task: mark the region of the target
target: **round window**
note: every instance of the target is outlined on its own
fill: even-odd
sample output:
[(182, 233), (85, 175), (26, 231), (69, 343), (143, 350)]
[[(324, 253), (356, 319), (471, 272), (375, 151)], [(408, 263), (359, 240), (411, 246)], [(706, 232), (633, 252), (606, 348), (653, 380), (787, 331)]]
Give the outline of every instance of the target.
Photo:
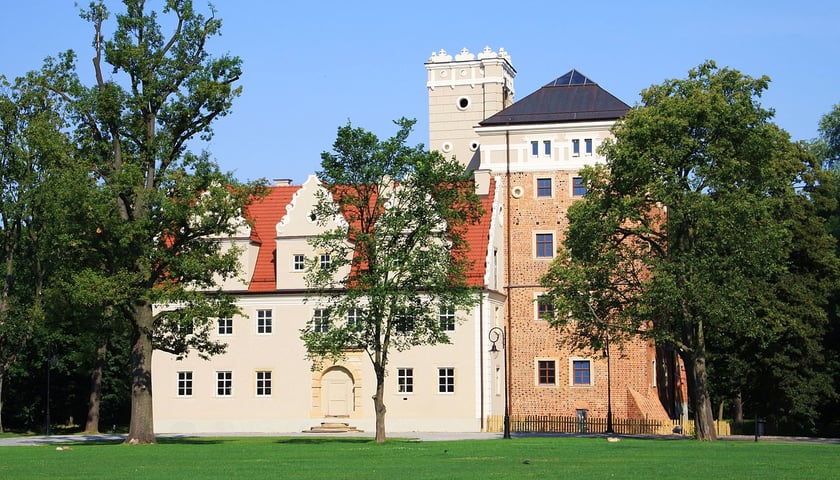
[(444, 142), (442, 145), (442, 151), (445, 153), (449, 153), (452, 149), (452, 144), (449, 142)]
[(457, 102), (457, 105), (458, 109), (463, 110), (467, 109), (470, 105), (470, 99), (467, 97), (460, 97)]

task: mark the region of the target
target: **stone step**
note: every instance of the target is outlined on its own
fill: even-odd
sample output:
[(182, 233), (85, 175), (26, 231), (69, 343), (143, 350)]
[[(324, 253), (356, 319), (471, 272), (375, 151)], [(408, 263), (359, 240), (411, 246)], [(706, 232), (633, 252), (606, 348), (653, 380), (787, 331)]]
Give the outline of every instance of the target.
[(337, 433), (360, 432), (362, 431), (344, 422), (322, 422), (320, 425), (311, 427), (309, 430), (304, 430), (304, 433)]

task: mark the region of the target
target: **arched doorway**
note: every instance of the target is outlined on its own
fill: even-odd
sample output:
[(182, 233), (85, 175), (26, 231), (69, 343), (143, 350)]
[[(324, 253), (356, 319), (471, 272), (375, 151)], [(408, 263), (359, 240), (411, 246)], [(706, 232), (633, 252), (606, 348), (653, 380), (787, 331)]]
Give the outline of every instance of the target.
[(354, 383), (352, 375), (345, 368), (335, 367), (325, 372), (321, 380), (322, 404), (323, 415), (327, 417), (349, 417), (355, 408), (354, 401)]

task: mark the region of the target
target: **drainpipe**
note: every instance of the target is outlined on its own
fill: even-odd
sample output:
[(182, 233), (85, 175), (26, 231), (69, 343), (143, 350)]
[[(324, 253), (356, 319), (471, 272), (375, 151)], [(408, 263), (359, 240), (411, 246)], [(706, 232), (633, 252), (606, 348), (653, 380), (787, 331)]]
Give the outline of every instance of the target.
[(505, 358), (505, 410), (507, 414), (511, 414), (510, 404), (511, 376), (508, 370), (511, 366), (510, 358), (512, 358), (511, 349), (512, 342), (511, 315), (512, 302), (511, 297), (511, 208), (512, 198), (511, 194), (510, 151), (509, 129), (505, 133), (506, 155), (506, 194), (507, 198), (506, 219), (506, 274), (507, 278), (506, 287), (506, 307), (505, 344), (504, 352)]

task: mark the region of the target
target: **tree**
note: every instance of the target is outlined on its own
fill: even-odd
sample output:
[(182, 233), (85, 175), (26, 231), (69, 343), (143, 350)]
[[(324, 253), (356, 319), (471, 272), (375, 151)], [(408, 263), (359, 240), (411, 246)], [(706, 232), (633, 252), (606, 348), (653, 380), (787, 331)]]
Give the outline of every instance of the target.
[[(49, 257), (42, 246), (48, 223), (45, 218), (53, 206), (49, 193), (69, 157), (70, 143), (64, 132), (63, 112), (54, 95), (36, 85), (32, 74), (9, 83), (0, 75), (0, 250), (3, 279), (0, 295), (0, 412), (2, 412), (2, 389), (7, 373), (39, 324), (44, 318), (43, 293), (48, 270), (47, 261)], [(4, 426), (0, 419), (0, 432)]]
[[(314, 211), (317, 221), (325, 230), (311, 242), (316, 251), (328, 252), (331, 261), (325, 264), (311, 264), (307, 274), (307, 283), (313, 290), (312, 299), (324, 305), (329, 331), (312, 324), (301, 331), (310, 358), (317, 364), (324, 359), (337, 360), (349, 349), (363, 349), (371, 360), (376, 379), (374, 402), (377, 442), (385, 442), (385, 376), (391, 349), (404, 350), (414, 346), (449, 341), (439, 322), (440, 308), (463, 309), (476, 304), (478, 295), (466, 282), (467, 261), (464, 228), (480, 218), (481, 208), (468, 174), (461, 165), (435, 152), (425, 152), (422, 146), (409, 147), (404, 144), (415, 121), (402, 119), (395, 122), (400, 128), (394, 137), (381, 142), (374, 134), (348, 124), (339, 128), (333, 151), (322, 153), (322, 169), (318, 175), (324, 187)], [(338, 228), (325, 228), (335, 219), (340, 219)], [(349, 312), (355, 313), (356, 322), (347, 322)]]
[(827, 113), (820, 119), (818, 131), (820, 136), (812, 142), (812, 147), (815, 154), (818, 158), (824, 161), (824, 165), (829, 168), (835, 167), (840, 161), (840, 104), (836, 104), (829, 113)]
[[(771, 120), (772, 114), (756, 101), (768, 84), (766, 76), (755, 79), (709, 61), (690, 71), (687, 79), (666, 81), (642, 91), (642, 105), (633, 108), (613, 129), (614, 141), (605, 142), (606, 165), (587, 168), (580, 173), (590, 187), (584, 200), (569, 208), (569, 228), (560, 255), (543, 281), (556, 303), (555, 312), (572, 312), (552, 319), (555, 325), (569, 329), (579, 342), (597, 347), (606, 335), (612, 341), (639, 334), (676, 350), (685, 364), (698, 440), (715, 440), (707, 364), (709, 337), (723, 332), (740, 338), (761, 337), (770, 331), (757, 310), (758, 301), (783, 269), (789, 251), (790, 233), (780, 213), (783, 199), (794, 194), (793, 183), (804, 168), (803, 154)], [(586, 320), (596, 312), (605, 322)]]
[[(221, 20), (196, 13), (190, 0), (167, 0), (161, 13), (172, 15), (170, 36), (164, 36), (156, 12), (148, 12), (143, 0), (124, 0), (126, 13), (116, 15), (116, 28), (112, 40), (103, 39), (103, 26), (109, 14), (103, 2), (92, 3), (81, 16), (93, 24), (95, 85), (87, 89), (76, 75), (75, 55), (70, 51), (46, 62), (43, 70), (45, 86), (62, 97), (73, 110), (75, 140), (108, 205), (89, 226), (96, 248), (103, 249), (107, 264), (84, 271), (90, 292), (101, 287), (109, 313), (127, 319), (131, 329), (132, 381), (132, 411), (127, 443), (154, 443), (151, 380), (151, 357), (154, 348), (184, 356), (191, 348), (204, 355), (221, 352), (225, 346), (208, 341), (212, 317), (229, 316), (237, 310), (232, 299), (217, 292), (218, 279), (235, 275), (239, 267), (237, 250), (221, 250), (219, 239), (234, 232), (242, 222), (242, 208), (258, 191), (258, 184), (242, 185), (220, 170), (207, 153), (195, 155), (187, 151), (191, 139), (212, 137), (211, 122), (229, 112), (242, 87), (234, 87), (241, 71), (239, 58), (226, 55), (213, 59), (206, 49), (206, 42), (220, 32)], [(105, 78), (103, 62), (111, 65), (111, 77)]]

